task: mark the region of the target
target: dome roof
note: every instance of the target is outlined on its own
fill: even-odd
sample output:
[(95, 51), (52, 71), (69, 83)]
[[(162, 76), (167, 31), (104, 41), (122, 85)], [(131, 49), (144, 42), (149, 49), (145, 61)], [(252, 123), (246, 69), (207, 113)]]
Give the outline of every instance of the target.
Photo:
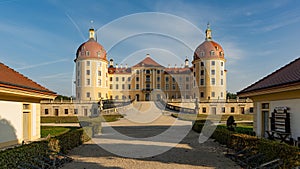
[(217, 43), (211, 40), (206, 40), (206, 41), (199, 45), (196, 49), (194, 53), (194, 60), (205, 57), (208, 58), (224, 58), (224, 52), (222, 46)]
[(94, 35), (94, 30), (92, 29), (90, 29), (90, 37), (88, 41), (82, 44), (81, 44), (77, 50), (76, 55), (76, 59), (74, 60), (81, 59), (87, 59), (92, 58), (101, 59), (107, 61), (106, 54), (106, 52), (102, 45), (101, 45), (95, 40)]
[(197, 47), (194, 53), (194, 60), (196, 60), (202, 58), (223, 58), (224, 60), (224, 52), (222, 46), (212, 40), (212, 31), (210, 28), (210, 24), (208, 23), (206, 31), (205, 30), (206, 36), (205, 41)]

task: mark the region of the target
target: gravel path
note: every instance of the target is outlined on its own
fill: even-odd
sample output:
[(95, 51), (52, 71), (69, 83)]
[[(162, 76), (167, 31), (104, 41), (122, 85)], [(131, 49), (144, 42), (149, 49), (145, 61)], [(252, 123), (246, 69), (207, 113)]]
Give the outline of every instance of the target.
[[(186, 127), (191, 125), (190, 122), (176, 120), (170, 116), (160, 115), (150, 123), (137, 123), (124, 118), (116, 122), (109, 123), (105, 123), (103, 129), (103, 133), (92, 140), (72, 150), (69, 154), (74, 160), (73, 162), (65, 165), (62, 169), (99, 169), (103, 168), (116, 169), (139, 169), (143, 168), (148, 169), (152, 169), (156, 168), (163, 169), (173, 169), (177, 168), (184, 169), (196, 168), (213, 169), (217, 168), (222, 169), (236, 169), (241, 168), (232, 161), (224, 156), (227, 149), (210, 139), (204, 143), (200, 144), (198, 141), (199, 134), (193, 131), (189, 131), (187, 135), (177, 144), (175, 140), (177, 139), (176, 133), (171, 135), (165, 134), (162, 140), (157, 140), (153, 141), (148, 137), (155, 137), (161, 134), (163, 134), (170, 129), (170, 126), (179, 132)], [(129, 137), (127, 138), (117, 137), (118, 134), (112, 133), (112, 128), (120, 133)], [(158, 111), (154, 104), (150, 102), (145, 107), (149, 108), (149, 105), (153, 111)], [(151, 153), (165, 149), (166, 151), (157, 155), (151, 155)], [(115, 147), (114, 154), (106, 150), (108, 147)], [(125, 152), (127, 157), (123, 157), (115, 154), (121, 154)], [(146, 156), (148, 152), (151, 156)], [(141, 156), (136, 155), (140, 153)]]

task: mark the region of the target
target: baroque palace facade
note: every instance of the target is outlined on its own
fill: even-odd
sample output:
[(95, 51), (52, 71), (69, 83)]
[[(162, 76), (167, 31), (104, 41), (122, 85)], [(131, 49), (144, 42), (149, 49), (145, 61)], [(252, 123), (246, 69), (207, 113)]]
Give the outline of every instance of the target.
[[(229, 100), (226, 97), (226, 77), (227, 71), (224, 66), (226, 62), (223, 49), (219, 44), (212, 40), (212, 32), (208, 24), (206, 31), (206, 37), (204, 42), (195, 49), (191, 68), (189, 65), (189, 59), (185, 60), (183, 66), (179, 67), (164, 67), (151, 58), (150, 54), (146, 54), (146, 56), (143, 60), (131, 67), (124, 66), (119, 66), (113, 63), (113, 58), (108, 61), (105, 49), (96, 41), (94, 28), (89, 30), (89, 39), (78, 47), (76, 54), (75, 62), (76, 70), (75, 82), (76, 88), (76, 101), (71, 101), (78, 103), (85, 104), (89, 102), (95, 103), (101, 100), (111, 99), (118, 100), (126, 100), (147, 101), (160, 99), (164, 99), (176, 101), (180, 100), (181, 105), (195, 109), (195, 104), (190, 104), (196, 97), (200, 102), (200, 108), (199, 113), (212, 113), (216, 114), (220, 111), (223, 113), (250, 113), (252, 105), (251, 101)], [(72, 105), (67, 105), (70, 103), (55, 103), (51, 101), (47, 103), (43, 103), (44, 109), (48, 113), (42, 112), (45, 115), (84, 115), (97, 114), (97, 109), (83, 108), (84, 113), (80, 113), (81, 108), (72, 110)], [(215, 108), (209, 112), (211, 106)], [(221, 106), (221, 108), (217, 108), (216, 104)], [(71, 110), (67, 111), (64, 106)]]

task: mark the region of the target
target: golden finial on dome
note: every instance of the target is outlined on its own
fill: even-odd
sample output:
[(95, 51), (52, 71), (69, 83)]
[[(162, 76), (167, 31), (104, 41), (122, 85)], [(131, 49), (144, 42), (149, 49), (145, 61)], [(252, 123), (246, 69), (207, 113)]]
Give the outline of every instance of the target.
[(208, 21), (206, 32), (206, 39), (204, 39), (208, 41), (212, 40), (212, 35), (209, 22)]
[(95, 39), (95, 31), (93, 27), (93, 22), (95, 21), (91, 20), (90, 22), (91, 24), (91, 28), (89, 30), (89, 38), (91, 39)]

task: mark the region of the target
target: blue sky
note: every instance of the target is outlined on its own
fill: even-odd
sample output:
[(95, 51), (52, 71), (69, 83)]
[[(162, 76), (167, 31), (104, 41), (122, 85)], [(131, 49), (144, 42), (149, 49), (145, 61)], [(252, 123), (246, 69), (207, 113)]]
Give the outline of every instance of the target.
[[(206, 23), (210, 22), (213, 33), (213, 39), (224, 47), (227, 62), (226, 66), (228, 71), (227, 78), (227, 89), (231, 92), (237, 92), (261, 78), (299, 57), (300, 49), (298, 42), (300, 38), (300, 1), (280, 0), (266, 0), (262, 1), (254, 0), (242, 1), (238, 0), (224, 1), (182, 1), (178, 0), (170, 1), (115, 1), (87, 1), (47, 0), (43, 1), (31, 0), (0, 0), (0, 61), (59, 94), (72, 95), (72, 79), (74, 68), (74, 60), (76, 50), (80, 44), (88, 39), (88, 30), (91, 25), (90, 20), (94, 20), (93, 27), (98, 30), (98, 40), (108, 52), (108, 58), (114, 58), (115, 63), (127, 63), (131, 65), (143, 58), (147, 52), (163, 64), (180, 65), (185, 58), (192, 59), (193, 51), (204, 39), (203, 32), (206, 28)], [(141, 36), (134, 36), (120, 41), (113, 47), (113, 40), (119, 36), (141, 30), (160, 32), (170, 36), (166, 38), (160, 35), (145, 34)], [(133, 17), (144, 12), (157, 12), (171, 14), (156, 18), (152, 16), (147, 19), (140, 20)], [(133, 16), (128, 22), (127, 15)], [(185, 49), (184, 45), (190, 47)], [(179, 19), (174, 19), (177, 15)]]

